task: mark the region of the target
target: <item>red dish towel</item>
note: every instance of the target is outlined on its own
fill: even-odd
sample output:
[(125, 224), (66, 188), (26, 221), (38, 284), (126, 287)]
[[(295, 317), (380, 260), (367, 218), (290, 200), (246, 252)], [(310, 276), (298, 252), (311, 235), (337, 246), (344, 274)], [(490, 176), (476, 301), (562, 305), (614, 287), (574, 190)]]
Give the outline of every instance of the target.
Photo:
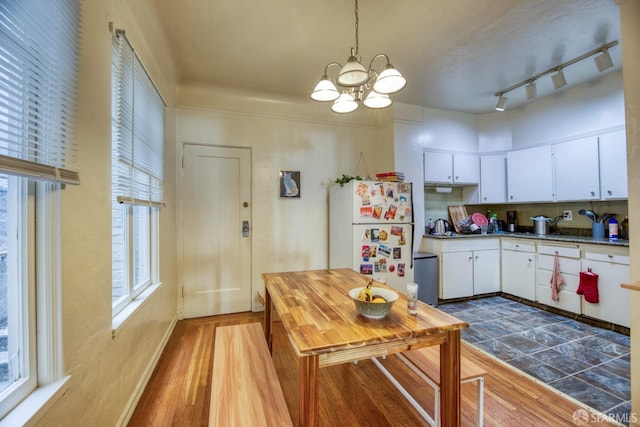
[(598, 283), (598, 274), (592, 272), (590, 267), (587, 272), (580, 272), (580, 280), (578, 289), (576, 294), (583, 295), (586, 301), (595, 304), (599, 302)]
[(552, 274), (550, 282), (551, 286), (552, 295), (552, 300), (555, 301), (559, 300), (558, 293), (560, 291), (560, 287), (565, 283), (563, 276), (561, 274), (559, 266), (559, 258), (556, 252), (554, 260), (554, 265)]

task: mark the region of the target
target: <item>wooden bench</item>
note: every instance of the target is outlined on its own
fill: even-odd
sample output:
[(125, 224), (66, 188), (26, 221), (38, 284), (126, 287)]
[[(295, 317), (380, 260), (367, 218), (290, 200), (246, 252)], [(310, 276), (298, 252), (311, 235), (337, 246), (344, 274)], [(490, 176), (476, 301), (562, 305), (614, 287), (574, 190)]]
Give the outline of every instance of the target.
[[(435, 393), (434, 414), (433, 419), (375, 357), (372, 360), (378, 367), (431, 426), (440, 425), (440, 369), (439, 365), (440, 355), (440, 350), (439, 346), (432, 346), (403, 352), (395, 355), (433, 388)], [(477, 410), (478, 426), (482, 427), (483, 423), (483, 411), (484, 377), (486, 373), (483, 369), (474, 363), (462, 356), (461, 357), (461, 383), (478, 381)]]
[(209, 423), (210, 426), (293, 426), (281, 386), (276, 373), (272, 358), (267, 345), (261, 323), (216, 327), (212, 375), (212, 384)]

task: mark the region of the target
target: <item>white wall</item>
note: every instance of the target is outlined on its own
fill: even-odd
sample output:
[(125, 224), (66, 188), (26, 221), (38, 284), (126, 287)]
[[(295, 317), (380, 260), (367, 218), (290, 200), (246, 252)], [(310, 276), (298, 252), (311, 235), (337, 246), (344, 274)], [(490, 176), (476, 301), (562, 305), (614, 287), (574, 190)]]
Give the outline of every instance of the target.
[(125, 29), (154, 80), (169, 103), (173, 105), (175, 80), (171, 58), (164, 55), (168, 50), (161, 31), (155, 26), (153, 16), (140, 4), (136, 4), (137, 10), (129, 10), (123, 0), (83, 2), (83, 18), (80, 59), (78, 142), (78, 161), (81, 185), (66, 187), (62, 193), (61, 219), (62, 241), (62, 286), (64, 365), (66, 373), (71, 376), (66, 393), (45, 412), (37, 425), (56, 426), (114, 426), (124, 419), (135, 404), (133, 400), (142, 389), (145, 376), (149, 375), (176, 318), (175, 191), (175, 133), (172, 107), (167, 110), (166, 202), (168, 207), (162, 211), (160, 221), (162, 287), (120, 331), (116, 337), (112, 338), (111, 287), (111, 209), (110, 192), (111, 118), (111, 36), (108, 25), (112, 20), (118, 28)]
[[(183, 143), (245, 147), (252, 148), (252, 265), (252, 295), (265, 289), (260, 274), (265, 272), (321, 269), (328, 268), (328, 189), (341, 174), (366, 176), (363, 164), (356, 170), (362, 152), (368, 171), (372, 176), (379, 172), (380, 151), (392, 153), (381, 139), (378, 123), (384, 119), (384, 113), (359, 112), (349, 116), (339, 116), (330, 112), (329, 105), (312, 103), (306, 98), (290, 98), (277, 95), (248, 92), (217, 87), (185, 84), (181, 87), (177, 117), (177, 155), (181, 156)], [(301, 174), (301, 197), (297, 199), (283, 199), (279, 197), (279, 170), (299, 170)], [(262, 309), (254, 295), (253, 306), (256, 311)]]

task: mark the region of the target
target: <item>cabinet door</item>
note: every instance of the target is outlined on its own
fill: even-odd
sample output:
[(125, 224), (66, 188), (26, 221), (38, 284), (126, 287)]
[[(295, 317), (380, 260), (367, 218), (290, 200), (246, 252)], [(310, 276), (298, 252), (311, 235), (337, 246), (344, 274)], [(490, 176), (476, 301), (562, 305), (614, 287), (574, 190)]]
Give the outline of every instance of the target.
[(553, 145), (554, 155), (555, 187), (555, 201), (592, 200), (598, 200), (600, 196), (600, 188), (598, 142), (598, 137), (589, 137)]
[(500, 292), (500, 251), (496, 249), (497, 250), (475, 251), (473, 253), (474, 260), (473, 267), (473, 291), (474, 295), (497, 292)]
[(424, 155), (425, 182), (434, 183), (453, 183), (453, 156), (449, 153), (425, 152)]
[(532, 202), (553, 201), (553, 192), (552, 163), (551, 146), (543, 146), (534, 148), (512, 151), (507, 153), (507, 172), (508, 202)]
[(453, 183), (478, 184), (480, 180), (480, 167), (479, 158), (477, 155), (469, 154), (455, 154), (453, 157)]
[(626, 135), (624, 130), (604, 134), (599, 137), (600, 175), (601, 195), (602, 199), (623, 199), (628, 197), (627, 177)]
[(442, 253), (442, 298), (446, 299), (473, 296), (473, 255), (471, 251), (463, 252)]
[(619, 264), (588, 260), (582, 259), (582, 270), (585, 271), (590, 267), (593, 272), (598, 274), (598, 281), (599, 303), (593, 304), (588, 302), (582, 298), (582, 312), (584, 315), (610, 322), (619, 325), (630, 327), (630, 302), (631, 296), (629, 290), (620, 287), (621, 283), (628, 282), (630, 278), (630, 271), (628, 265)]
[(481, 203), (505, 203), (507, 199), (506, 157), (505, 155), (492, 155), (490, 156), (484, 156), (480, 157), (480, 181)]
[(525, 298), (531, 301), (535, 301), (535, 254), (527, 252), (522, 252), (502, 250), (502, 291), (509, 294)]

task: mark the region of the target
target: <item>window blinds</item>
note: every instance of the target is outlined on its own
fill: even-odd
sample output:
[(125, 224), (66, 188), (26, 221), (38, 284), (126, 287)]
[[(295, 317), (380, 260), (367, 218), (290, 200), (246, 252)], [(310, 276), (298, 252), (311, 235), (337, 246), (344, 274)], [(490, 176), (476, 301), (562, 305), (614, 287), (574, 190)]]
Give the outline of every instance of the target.
[(41, 1), (34, 7), (35, 0), (2, 0), (0, 4), (0, 172), (69, 184), (79, 184), (79, 175), (74, 169), (75, 153), (74, 135), (76, 100), (79, 6), (77, 0)]
[(113, 38), (112, 74), (113, 98), (113, 142), (112, 155), (113, 191), (119, 203), (123, 203), (159, 207), (163, 207), (164, 125), (164, 102), (152, 82), (123, 32), (118, 30)]

